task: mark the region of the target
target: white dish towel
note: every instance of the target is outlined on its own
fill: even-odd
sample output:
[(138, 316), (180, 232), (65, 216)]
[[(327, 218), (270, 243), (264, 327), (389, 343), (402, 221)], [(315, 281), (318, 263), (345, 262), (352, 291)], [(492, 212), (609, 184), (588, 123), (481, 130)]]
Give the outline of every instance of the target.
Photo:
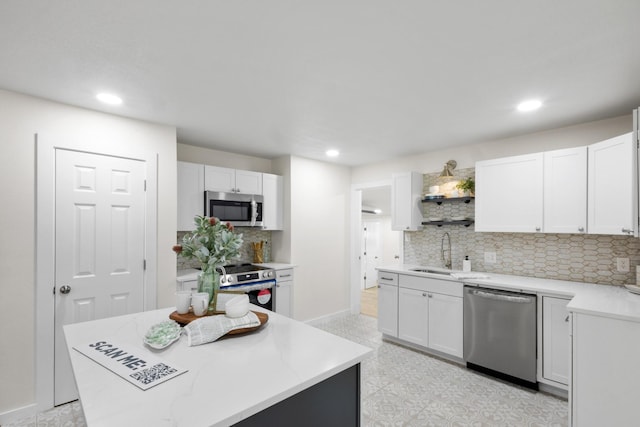
[(491, 277), (483, 273), (469, 272), (464, 272), (462, 273), (451, 273), (450, 276), (458, 280), (473, 279), (488, 279)]
[(245, 316), (236, 318), (230, 318), (224, 315), (205, 316), (194, 320), (184, 327), (187, 337), (187, 342), (189, 346), (195, 346), (215, 341), (229, 332), (237, 329), (255, 327), (260, 326), (260, 321), (255, 313), (249, 311)]

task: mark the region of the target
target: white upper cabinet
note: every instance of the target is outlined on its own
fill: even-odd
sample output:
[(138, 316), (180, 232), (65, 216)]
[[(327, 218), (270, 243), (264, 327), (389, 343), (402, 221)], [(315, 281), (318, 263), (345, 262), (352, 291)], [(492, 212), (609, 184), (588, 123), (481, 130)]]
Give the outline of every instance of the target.
[(204, 165), (178, 161), (177, 164), (177, 231), (191, 231), (195, 229), (194, 218), (197, 215), (204, 215), (204, 190), (205, 186), (204, 179)]
[(588, 146), (588, 232), (592, 234), (629, 235), (638, 235), (637, 186), (637, 150), (631, 132), (599, 143)]
[(533, 154), (476, 162), (475, 214), (475, 231), (488, 232), (541, 232), (543, 228), (543, 152)]
[(392, 230), (401, 231), (414, 231), (422, 228), (422, 219), (421, 197), (423, 186), (423, 174), (416, 172), (403, 173), (393, 174), (392, 191)]
[(283, 230), (284, 226), (284, 222), (283, 213), (284, 209), (283, 194), (283, 177), (276, 175), (264, 173), (262, 174), (263, 180), (263, 185), (262, 185), (264, 201), (263, 208), (263, 228), (266, 230)]
[(263, 195), (262, 183), (263, 185), (262, 173), (205, 165), (205, 187), (207, 191), (213, 191), (228, 192), (259, 195)]
[(553, 151), (544, 153), (544, 216), (543, 225), (545, 233), (585, 233), (587, 229), (587, 146)]

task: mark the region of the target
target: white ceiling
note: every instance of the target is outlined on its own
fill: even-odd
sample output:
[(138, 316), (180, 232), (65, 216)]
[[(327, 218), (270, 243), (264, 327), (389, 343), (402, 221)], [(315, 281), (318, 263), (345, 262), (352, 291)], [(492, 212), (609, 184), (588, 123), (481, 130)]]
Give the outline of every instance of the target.
[[(347, 165), (359, 165), (441, 148), (472, 143), (626, 114), (640, 103), (640, 0), (458, 0), (242, 0), (228, 1), (110, 0), (1, 0), (0, 5), (0, 87), (75, 105), (178, 127), (178, 142), (269, 158), (290, 154), (323, 160), (326, 148), (338, 148), (343, 154), (335, 162)], [(514, 112), (515, 104), (528, 97), (540, 97), (546, 105), (533, 115)], [(121, 107), (103, 107), (93, 98), (98, 91), (113, 91), (125, 98)]]

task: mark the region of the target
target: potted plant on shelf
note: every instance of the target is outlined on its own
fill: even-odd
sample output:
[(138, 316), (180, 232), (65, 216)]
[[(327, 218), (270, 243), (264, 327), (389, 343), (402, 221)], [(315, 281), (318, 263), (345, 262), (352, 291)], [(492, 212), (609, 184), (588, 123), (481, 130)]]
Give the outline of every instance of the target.
[(475, 191), (475, 182), (473, 178), (470, 177), (460, 181), (456, 186), (457, 189), (461, 190), (464, 196), (473, 196)]
[(220, 275), (217, 269), (238, 256), (243, 241), (242, 234), (235, 234), (233, 226), (229, 223), (222, 223), (218, 218), (197, 216), (193, 219), (197, 228), (192, 232), (188, 233), (182, 238), (182, 243), (173, 247), (174, 252), (186, 259), (197, 259), (200, 263), (202, 270), (198, 277), (198, 292), (207, 292), (209, 296), (209, 314), (216, 310), (217, 295), (220, 284)]

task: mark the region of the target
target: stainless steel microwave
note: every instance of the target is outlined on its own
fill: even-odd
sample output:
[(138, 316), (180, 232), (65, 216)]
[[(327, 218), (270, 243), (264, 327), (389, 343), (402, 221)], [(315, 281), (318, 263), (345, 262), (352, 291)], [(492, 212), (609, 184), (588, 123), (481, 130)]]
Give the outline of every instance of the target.
[(233, 193), (205, 191), (205, 215), (211, 217), (216, 217), (224, 222), (228, 222), (235, 226), (256, 227), (263, 227), (263, 221), (262, 217), (263, 207), (263, 196)]

